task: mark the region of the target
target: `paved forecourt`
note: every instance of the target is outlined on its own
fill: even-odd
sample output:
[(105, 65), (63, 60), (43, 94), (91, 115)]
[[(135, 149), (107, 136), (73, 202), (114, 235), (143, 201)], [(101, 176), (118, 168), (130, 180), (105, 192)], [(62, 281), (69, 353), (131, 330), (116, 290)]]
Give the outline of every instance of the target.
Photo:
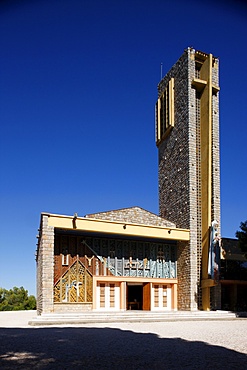
[(35, 311), (19, 311), (15, 312), (0, 312), (0, 369), (29, 369), (33, 368), (44, 369), (148, 369), (239, 369), (247, 369), (247, 319), (211, 320), (201, 320), (154, 322), (141, 322), (95, 323), (76, 325), (69, 325), (29, 326), (28, 322), (37, 316)]

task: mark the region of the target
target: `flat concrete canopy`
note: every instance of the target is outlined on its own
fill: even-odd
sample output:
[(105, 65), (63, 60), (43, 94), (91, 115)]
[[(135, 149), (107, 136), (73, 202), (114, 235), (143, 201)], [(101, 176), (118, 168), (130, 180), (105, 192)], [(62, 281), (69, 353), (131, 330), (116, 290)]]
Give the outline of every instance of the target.
[(171, 227), (158, 226), (138, 224), (98, 219), (83, 217), (76, 217), (63, 215), (59, 215), (46, 213), (41, 214), (48, 216), (48, 225), (53, 227), (67, 230), (71, 230), (91, 232), (97, 232), (109, 234), (113, 234), (129, 236), (153, 238), (169, 240), (185, 241), (189, 241), (190, 237), (190, 231), (186, 229), (183, 229)]

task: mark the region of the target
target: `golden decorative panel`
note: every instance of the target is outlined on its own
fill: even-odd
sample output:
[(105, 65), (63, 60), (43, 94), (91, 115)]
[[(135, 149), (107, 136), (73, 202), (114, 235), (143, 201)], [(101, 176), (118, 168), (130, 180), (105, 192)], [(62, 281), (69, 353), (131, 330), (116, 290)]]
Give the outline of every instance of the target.
[(92, 276), (91, 274), (80, 261), (76, 261), (62, 276), (56, 283), (54, 286), (54, 303), (79, 303), (77, 302), (84, 303), (92, 303)]

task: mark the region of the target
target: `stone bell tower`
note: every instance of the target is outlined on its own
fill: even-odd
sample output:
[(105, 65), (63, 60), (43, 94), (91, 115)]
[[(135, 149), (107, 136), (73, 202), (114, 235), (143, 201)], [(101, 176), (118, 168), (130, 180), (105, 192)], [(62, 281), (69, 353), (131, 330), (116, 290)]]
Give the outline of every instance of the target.
[(208, 275), (208, 254), (210, 242), (210, 230), (212, 221), (217, 220), (220, 226), (220, 171), (219, 148), (219, 86), (218, 82), (219, 68), (219, 60), (211, 54), (188, 48), (158, 85), (158, 100), (156, 104), (156, 144), (158, 148), (159, 162), (159, 207), (161, 216), (175, 223), (177, 227), (190, 229), (190, 241), (188, 245), (178, 245), (178, 303), (182, 309), (194, 310), (200, 308), (208, 311), (212, 305), (216, 308), (220, 303), (219, 287), (214, 279)]

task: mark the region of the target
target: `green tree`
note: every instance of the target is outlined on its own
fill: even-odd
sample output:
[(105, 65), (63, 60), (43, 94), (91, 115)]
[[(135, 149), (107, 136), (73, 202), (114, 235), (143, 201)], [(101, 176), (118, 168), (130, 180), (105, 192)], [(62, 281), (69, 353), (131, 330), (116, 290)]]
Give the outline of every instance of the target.
[(240, 227), (241, 231), (237, 231), (236, 234), (235, 234), (238, 239), (238, 244), (241, 250), (245, 255), (246, 259), (247, 257), (247, 219), (245, 222), (241, 222), (240, 225)]
[(36, 308), (36, 300), (34, 296), (32, 295), (28, 296), (28, 291), (26, 290), (22, 287), (18, 288), (19, 287), (13, 287), (13, 289), (7, 290), (3, 288), (0, 288), (0, 311), (6, 311), (27, 310), (31, 310)]

